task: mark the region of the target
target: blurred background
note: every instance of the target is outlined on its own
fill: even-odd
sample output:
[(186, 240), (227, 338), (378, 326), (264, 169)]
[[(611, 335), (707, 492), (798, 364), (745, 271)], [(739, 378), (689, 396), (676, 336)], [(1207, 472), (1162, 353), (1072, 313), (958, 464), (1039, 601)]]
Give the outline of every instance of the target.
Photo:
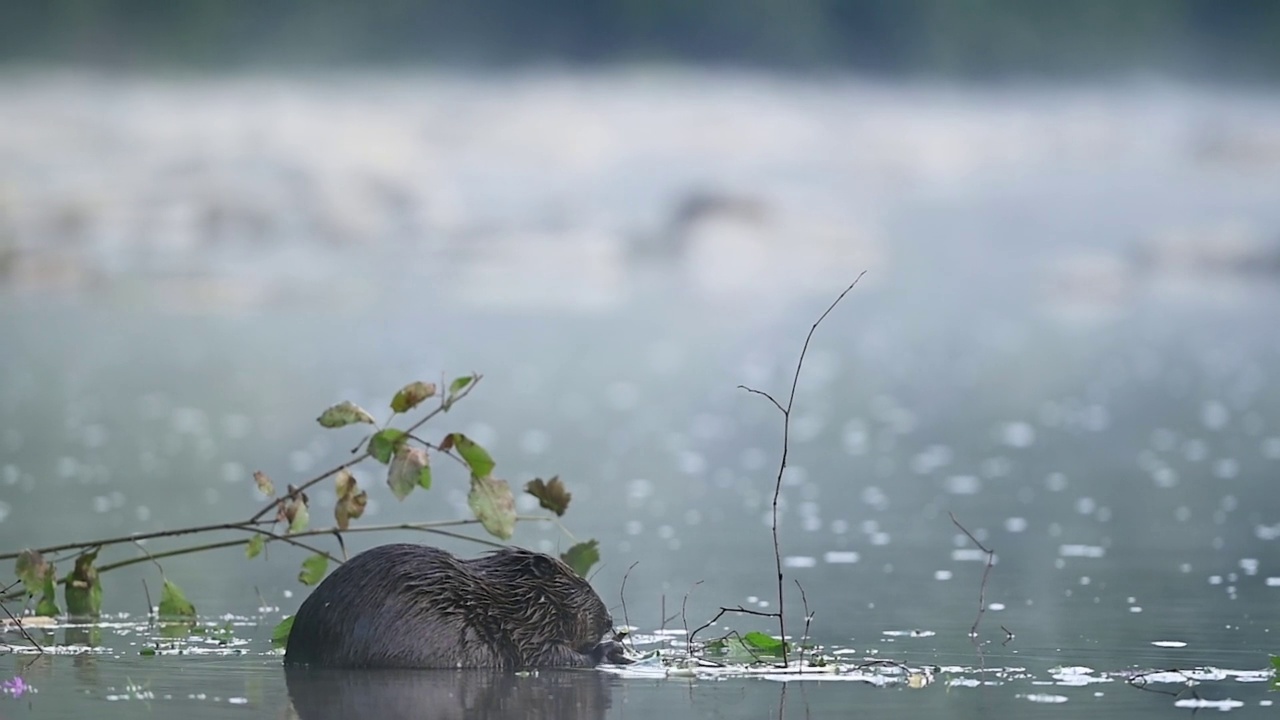
[[(861, 643), (887, 629), (923, 627), (964, 643), (983, 561), (946, 518), (950, 510), (1001, 554), (989, 592), (1024, 643), (1122, 653), (1171, 634), (1198, 636), (1207, 653), (1249, 644), (1280, 587), (1274, 541), (1280, 534), (1277, 301), (1280, 297), (1280, 4), (1258, 0), (650, 2), (170, 2), (52, 0), (6, 4), (0, 24), (0, 547), (17, 547), (245, 517), (259, 504), (250, 474), (265, 469), (281, 488), (343, 459), (358, 435), (316, 426), (319, 410), (343, 398), (380, 409), (402, 383), (481, 371), (487, 378), (437, 431), (464, 430), (489, 447), (512, 485), (559, 473), (574, 494), (565, 525), (602, 545), (597, 586), (614, 607), (626, 567), (631, 622), (654, 628), (696, 581), (689, 617), (708, 617), (720, 603), (767, 607), (774, 589), (767, 517), (782, 424), (770, 404), (735, 388), (740, 382), (783, 396), (809, 324), (859, 272), (868, 274), (816, 334), (799, 388), (780, 518), (788, 569), (805, 584), (823, 642)], [(293, 580), (297, 553), (277, 550), (250, 563), (235, 550), (165, 562), (202, 612), (255, 612), (261, 596), (290, 613), (304, 592)], [(440, 472), (435, 488), (396, 504), (374, 467), (358, 476), (372, 497), (366, 523), (465, 516), (466, 478)], [(107, 609), (140, 612), (145, 566), (107, 575)], [(553, 527), (523, 523), (515, 541), (553, 551), (572, 542)], [(349, 547), (422, 537), (361, 535)], [(466, 554), (477, 546), (429, 537)]]

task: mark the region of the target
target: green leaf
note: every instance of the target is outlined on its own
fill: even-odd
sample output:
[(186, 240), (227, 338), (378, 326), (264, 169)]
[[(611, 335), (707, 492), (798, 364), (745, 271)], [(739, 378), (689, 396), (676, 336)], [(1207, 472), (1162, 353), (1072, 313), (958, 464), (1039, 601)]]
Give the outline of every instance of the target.
[(259, 471), (255, 471), (253, 475), (256, 484), (260, 492), (267, 497), (272, 497), (275, 493), (273, 482), (264, 472)]
[(436, 393), (437, 389), (435, 384), (418, 381), (405, 386), (395, 394), (390, 404), (392, 410), (397, 413), (404, 413), (412, 409), (428, 398), (433, 397)]
[(358, 423), (376, 424), (375, 419), (366, 411), (350, 401), (344, 401), (326, 409), (317, 419), (320, 425), (327, 428), (335, 428)]
[(580, 576), (585, 578), (591, 569), (600, 559), (598, 541), (592, 540), (581, 542), (574, 545), (561, 555), (561, 559), (567, 564)]
[(143, 647), (139, 652), (140, 655), (146, 657), (153, 657), (158, 653), (154, 647)]
[(429, 490), (432, 483), (432, 473), (430, 465), (426, 465), (421, 470), (418, 477), (418, 485), (425, 490)]
[(95, 617), (100, 614), (102, 601), (102, 589), (97, 570), (93, 565), (100, 548), (95, 549), (77, 556), (73, 572), (66, 578), (64, 593), (68, 615), (76, 617)]
[(301, 570), (298, 576), (298, 581), (305, 585), (312, 586), (320, 582), (323, 578), (327, 570), (328, 560), (326, 556), (319, 554), (315, 554), (303, 561)]
[(273, 647), (284, 647), (287, 643), (291, 630), (295, 616), (290, 616), (285, 618), (274, 627), (272, 634), (272, 641)]
[(749, 665), (760, 661), (762, 657), (779, 657), (781, 652), (781, 643), (762, 633), (755, 632), (747, 634), (755, 641), (762, 643), (772, 642), (777, 643), (776, 651), (765, 648), (759, 648), (747, 641), (746, 637), (734, 635), (708, 643), (705, 649), (710, 654), (715, 654), (725, 662), (735, 664), (745, 664)]
[(525, 484), (525, 491), (539, 500), (540, 506), (553, 512), (558, 516), (563, 516), (568, 506), (572, 496), (566, 489), (562, 481), (556, 476), (547, 481), (537, 478)]
[(60, 610), (56, 603), (56, 585), (54, 573), (51, 571), (45, 575), (41, 598), (36, 607), (36, 614), (40, 616), (53, 617), (60, 615)]
[(500, 539), (507, 540), (513, 535), (516, 521), (515, 502), (509, 485), (506, 481), (490, 477), (481, 477), (473, 475), (471, 479), (471, 489), (468, 495), (468, 505), (487, 532)]
[(1273, 669), (1280, 671), (1280, 656), (1275, 655), (1271, 655), (1270, 659)]
[(446, 437), (442, 447), (447, 448), (451, 447), (455, 449), (469, 467), (474, 475), (482, 478), (488, 476), (496, 464), (485, 449), (466, 436), (461, 433), (451, 433)]
[(774, 655), (781, 655), (783, 647), (783, 641), (758, 631), (753, 631), (746, 633), (743, 637), (743, 641), (745, 645), (763, 654)]
[(187, 599), (179, 587), (169, 579), (164, 578), (161, 598), (158, 611), (158, 615), (162, 618), (177, 618), (192, 619), (197, 615), (194, 607)]
[(261, 535), (254, 535), (250, 540), (246, 548), (246, 557), (252, 559), (262, 553), (265, 545), (265, 536)]
[[(393, 493), (398, 500), (402, 500), (409, 495), (412, 490), (420, 484), (423, 471), (429, 471), (429, 460), (425, 449), (402, 445), (397, 451), (389, 466), (387, 479), (387, 483)], [(428, 473), (428, 486), (430, 481)]]
[(449, 397), (451, 401), (459, 392), (470, 386), (474, 380), (474, 376), (463, 376), (455, 379), (450, 383), (449, 390)]
[(369, 444), (369, 452), (375, 459), (384, 464), (388, 463), (398, 448), (402, 446), (406, 438), (406, 433), (402, 430), (394, 428), (388, 428), (375, 433), (371, 438)]
[(186, 621), (170, 622), (160, 623), (158, 627), (159, 635), (164, 638), (171, 640), (182, 640), (188, 638), (191, 634), (193, 622), (191, 619)]
[(39, 552), (28, 549), (21, 552), (16, 560), (15, 567), (15, 573), (22, 582), (28, 595), (35, 595), (41, 593), (44, 589), (46, 576), (53, 574), (53, 566), (45, 560)]

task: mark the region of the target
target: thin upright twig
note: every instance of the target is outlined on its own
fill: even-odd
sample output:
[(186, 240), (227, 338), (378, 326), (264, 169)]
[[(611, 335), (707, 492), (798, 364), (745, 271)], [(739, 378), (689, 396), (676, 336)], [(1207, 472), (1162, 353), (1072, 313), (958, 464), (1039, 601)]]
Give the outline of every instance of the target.
[(625, 597), (625, 589), (627, 581), (632, 570), (640, 562), (635, 560), (628, 568), (624, 574), (621, 583), (620, 592), (620, 596), (624, 619), (624, 623), (629, 627), (630, 627), (629, 617)]
[[(700, 580), (693, 584), (690, 588), (684, 595), (681, 605), (681, 613), (680, 613), (686, 640), (686, 650), (689, 657), (693, 657), (692, 643), (693, 635), (696, 635), (697, 631), (696, 629), (693, 634), (689, 633), (688, 628), (687, 615), (686, 611), (688, 598), (693, 589), (699, 585), (704, 581)], [(722, 612), (717, 618), (721, 616)]]
[[(968, 635), (972, 638), (978, 638), (978, 628), (986, 610), (985, 596), (989, 575), (994, 563), (995, 553), (986, 547), (967, 529), (958, 521), (953, 513), (949, 511), (949, 516), (954, 525), (962, 531), (987, 557), (980, 587), (978, 613)], [(1012, 634), (1005, 628), (1006, 634), (1011, 638)]]
[(804, 612), (804, 631), (798, 646), (800, 652), (799, 663), (800, 669), (803, 670), (804, 660), (804, 646), (808, 641), (810, 628), (814, 615), (810, 610), (807, 601), (807, 595), (802, 585), (797, 578), (794, 581), (800, 593)]
[(796, 392), (804, 361), (812, 338), (818, 327), (851, 290), (855, 287), (865, 273), (864, 271), (835, 299), (811, 326), (804, 342), (793, 376), (788, 401), (784, 406), (767, 392), (743, 385), (738, 386), (747, 392), (760, 395), (769, 400), (783, 414), (783, 443), (772, 503), (772, 531), (777, 579), (777, 592), (778, 608), (776, 615), (779, 625), (779, 631), (783, 644), (782, 648), (783, 664), (787, 664), (785, 617), (784, 578), (778, 533), (778, 505), (789, 452), (789, 428)]

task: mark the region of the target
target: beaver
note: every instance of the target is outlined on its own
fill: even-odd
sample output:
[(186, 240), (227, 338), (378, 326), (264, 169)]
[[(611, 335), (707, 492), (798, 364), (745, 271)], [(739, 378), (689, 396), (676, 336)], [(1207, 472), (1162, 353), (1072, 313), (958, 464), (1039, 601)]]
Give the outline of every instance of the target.
[(605, 636), (614, 627), (606, 606), (590, 585), (558, 558), (510, 546), (467, 561), (435, 547), (412, 544), (387, 544), (360, 553), (331, 573), (300, 606), (287, 639), (285, 664), (351, 668), (491, 668), (508, 670), (535, 667), (589, 667), (605, 662), (617, 664), (628, 662), (620, 644)]

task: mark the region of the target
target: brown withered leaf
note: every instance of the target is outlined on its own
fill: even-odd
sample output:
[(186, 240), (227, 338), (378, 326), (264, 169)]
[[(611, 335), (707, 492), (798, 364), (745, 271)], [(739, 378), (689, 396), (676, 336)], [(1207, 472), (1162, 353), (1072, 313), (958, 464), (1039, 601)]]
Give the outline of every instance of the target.
[(345, 469), (340, 471), (335, 479), (336, 492), (338, 497), (334, 511), (335, 520), (339, 528), (343, 530), (348, 529), (350, 520), (361, 517), (367, 504), (367, 492), (359, 489), (357, 481), (351, 473)]
[(537, 478), (525, 484), (525, 491), (539, 500), (540, 506), (553, 512), (558, 516), (563, 516), (571, 500), (572, 495), (567, 490), (557, 475), (544, 482), (541, 478)]

